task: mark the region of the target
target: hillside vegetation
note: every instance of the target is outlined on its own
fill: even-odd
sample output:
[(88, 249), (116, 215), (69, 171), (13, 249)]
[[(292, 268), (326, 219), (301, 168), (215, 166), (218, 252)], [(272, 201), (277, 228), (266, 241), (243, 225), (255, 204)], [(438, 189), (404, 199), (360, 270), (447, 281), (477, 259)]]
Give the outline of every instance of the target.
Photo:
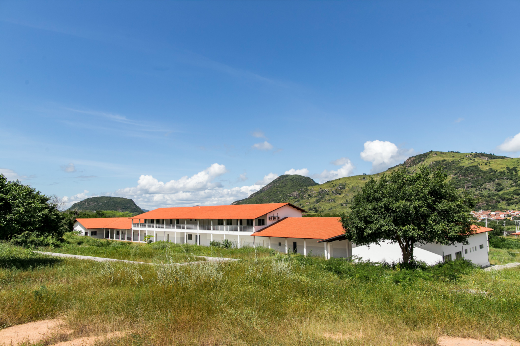
[[(383, 174), (401, 167), (412, 170), (421, 165), (430, 165), (434, 167), (442, 167), (448, 175), (453, 184), (459, 189), (466, 190), (478, 198), (477, 209), (496, 209), (500, 210), (513, 209), (520, 209), (520, 159), (481, 153), (464, 153), (431, 151), (426, 153), (411, 157), (402, 164), (391, 168), (382, 173), (371, 175), (362, 175), (343, 178), (312, 186), (298, 188), (291, 191), (289, 188), (277, 187), (278, 191), (284, 191), (285, 197), (277, 196), (276, 200), (262, 197), (266, 195), (260, 190), (255, 195), (256, 200), (262, 199), (266, 202), (288, 202), (296, 205), (312, 213), (322, 215), (338, 215), (349, 210), (349, 205), (354, 195), (359, 192), (364, 184), (371, 177), (377, 178)], [(270, 191), (269, 185), (263, 188)]]
[(143, 210), (135, 204), (135, 202), (131, 199), (116, 197), (101, 196), (99, 197), (91, 197), (81, 201), (73, 204), (68, 210), (70, 211), (74, 210), (81, 211), (108, 211), (129, 212), (135, 215), (143, 213)]
[(249, 196), (248, 198), (234, 202), (233, 204), (251, 204), (274, 203), (286, 202), (286, 199), (290, 196), (295, 197), (298, 190), (317, 185), (317, 184), (313, 179), (299, 175), (282, 175), (258, 191)]

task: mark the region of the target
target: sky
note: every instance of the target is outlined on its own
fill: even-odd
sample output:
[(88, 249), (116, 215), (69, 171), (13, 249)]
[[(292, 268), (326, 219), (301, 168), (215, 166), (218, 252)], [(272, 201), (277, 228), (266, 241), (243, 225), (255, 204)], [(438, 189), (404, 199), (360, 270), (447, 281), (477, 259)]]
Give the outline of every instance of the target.
[(302, 174), (322, 183), (340, 177), (381, 172), (411, 156), (432, 150), (492, 153), (520, 158), (520, 2), (512, 1), (162, 1), (0, 1), (0, 172), (11, 180), (19, 180), (46, 194), (61, 197), (66, 206), (91, 196), (114, 196), (130, 198), (145, 210), (160, 207), (227, 204), (246, 197), (282, 174)]

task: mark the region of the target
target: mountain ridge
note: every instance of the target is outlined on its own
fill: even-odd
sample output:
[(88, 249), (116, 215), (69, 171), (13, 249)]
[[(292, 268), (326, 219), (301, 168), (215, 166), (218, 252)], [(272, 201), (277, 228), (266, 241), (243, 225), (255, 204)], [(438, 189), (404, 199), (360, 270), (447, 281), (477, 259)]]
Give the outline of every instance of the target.
[(71, 211), (75, 210), (80, 211), (107, 211), (130, 212), (136, 214), (140, 214), (144, 212), (140, 207), (138, 207), (132, 199), (130, 199), (119, 197), (101, 196), (96, 197), (91, 197), (75, 203), (66, 210)]

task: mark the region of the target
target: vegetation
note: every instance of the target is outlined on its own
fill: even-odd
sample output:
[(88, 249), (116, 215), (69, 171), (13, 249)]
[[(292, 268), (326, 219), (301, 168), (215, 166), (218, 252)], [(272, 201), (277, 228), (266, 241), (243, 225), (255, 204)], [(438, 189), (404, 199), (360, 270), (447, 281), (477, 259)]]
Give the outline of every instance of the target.
[(317, 184), (313, 179), (299, 175), (281, 175), (258, 191), (249, 196), (248, 198), (234, 202), (233, 204), (251, 204), (274, 203), (286, 202), (288, 197), (295, 197), (298, 195), (298, 191), (304, 188), (317, 185)]
[(126, 242), (80, 236), (73, 233), (67, 233), (64, 237), (64, 242), (55, 245), (51, 247), (40, 247), (39, 250), (46, 251), (79, 255), (100, 257), (134, 261), (152, 263), (179, 263), (204, 260), (201, 256), (218, 257), (225, 257), (243, 259), (273, 255), (275, 251), (271, 249), (246, 247), (238, 249), (233, 247), (230, 241), (226, 240), (222, 243), (216, 242), (211, 247), (186, 244), (177, 244), (161, 241), (157, 242), (143, 243)]
[(75, 203), (67, 210), (71, 211), (75, 210), (80, 211), (110, 211), (127, 212), (132, 213), (131, 217), (144, 212), (140, 207), (138, 207), (132, 199), (123, 198), (119, 197), (114, 197), (102, 196), (100, 197), (91, 197), (86, 199)]
[(0, 174), (0, 240), (10, 240), (19, 244), (50, 244), (56, 242), (63, 236), (64, 230), (62, 226), (62, 221), (63, 217), (57, 208), (57, 206), (51, 202), (51, 198), (44, 195), (29, 186), (21, 184), (19, 181), (8, 181), (4, 175)]
[(141, 345), (336, 345), (436, 345), (437, 337), (441, 335), (494, 339), (504, 337), (520, 340), (520, 330), (516, 328), (520, 315), (520, 299), (517, 288), (520, 281), (520, 270), (514, 269), (488, 273), (465, 262), (452, 262), (428, 268), (423, 266), (415, 270), (367, 263), (354, 263), (340, 259), (325, 260), (297, 255), (278, 255), (261, 258), (252, 258), (230, 263), (206, 263), (186, 266), (151, 266), (109, 262), (105, 263), (48, 257), (4, 243), (0, 243), (0, 328), (37, 320), (60, 317), (74, 330), (74, 338), (95, 334), (102, 334), (116, 330), (129, 331), (127, 335), (100, 344)]
[(345, 230), (347, 239), (359, 245), (379, 244), (382, 240), (391, 240), (401, 247), (403, 264), (407, 265), (413, 261), (413, 249), (415, 244), (437, 243), (444, 245), (451, 245), (455, 243), (466, 243), (470, 233), (471, 221), (468, 216), (474, 203), (470, 197), (457, 191), (447, 180), (447, 175), (440, 170), (433, 170), (425, 165), (413, 174), (409, 174), (404, 168), (397, 169), (388, 175), (384, 175), (377, 181), (371, 178), (354, 198), (350, 214), (342, 216), (342, 223)]
[(402, 164), (391, 168), (385, 172), (372, 175), (361, 175), (337, 179), (323, 184), (286, 190), (285, 194), (274, 199), (265, 198), (265, 202), (289, 202), (304, 209), (314, 216), (339, 216), (343, 213), (349, 211), (353, 198), (370, 178), (378, 179), (384, 173), (388, 174), (397, 169), (403, 167), (414, 172), (419, 167), (425, 165), (434, 168), (443, 168), (454, 186), (460, 190), (464, 190), (476, 197), (478, 209), (492, 209), (497, 210), (520, 209), (520, 159), (481, 153), (464, 153), (431, 151), (426, 153), (411, 157)]

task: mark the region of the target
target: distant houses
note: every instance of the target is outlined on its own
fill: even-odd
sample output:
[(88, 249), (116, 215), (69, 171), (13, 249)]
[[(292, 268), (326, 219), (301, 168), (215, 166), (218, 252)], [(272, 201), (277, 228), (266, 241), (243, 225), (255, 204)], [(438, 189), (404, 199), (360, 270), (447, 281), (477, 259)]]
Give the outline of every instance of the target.
[(499, 211), (495, 211), (487, 210), (489, 211), (481, 210), (479, 211), (472, 211), (471, 214), (475, 217), (476, 217), (478, 221), (481, 221), (486, 219), (490, 220), (494, 220), (498, 221), (507, 219), (511, 220), (516, 217), (516, 218), (520, 218), (520, 211), (516, 210)]

